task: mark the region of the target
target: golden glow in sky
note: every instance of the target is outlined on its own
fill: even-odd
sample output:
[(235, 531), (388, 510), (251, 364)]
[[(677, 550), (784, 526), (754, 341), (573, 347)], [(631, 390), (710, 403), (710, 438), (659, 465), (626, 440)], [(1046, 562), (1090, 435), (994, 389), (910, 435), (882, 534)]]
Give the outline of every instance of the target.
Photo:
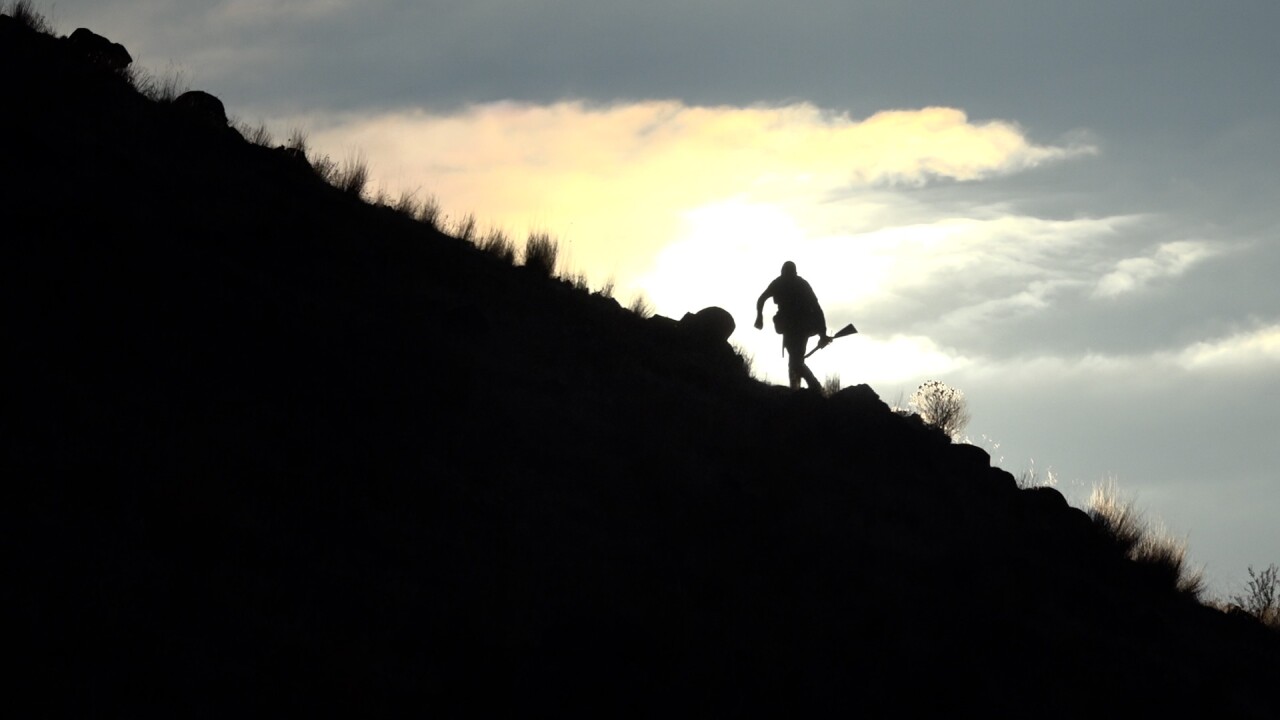
[[(642, 294), (659, 313), (676, 318), (713, 304), (731, 311), (739, 325), (732, 341), (760, 359), (756, 370), (766, 378), (785, 371), (770, 361), (778, 338), (752, 329), (755, 299), (786, 259), (795, 261), (820, 295), (832, 329), (857, 319), (859, 308), (938, 273), (963, 270), (963, 264), (1001, 253), (985, 246), (1034, 219), (1011, 217), (954, 218), (933, 216), (895, 191), (935, 182), (978, 181), (1092, 151), (1090, 147), (1056, 147), (1032, 144), (1015, 124), (996, 121), (974, 123), (961, 110), (939, 107), (881, 112), (861, 120), (805, 104), (776, 107), (692, 107), (669, 101), (595, 106), (574, 102), (537, 105), (495, 102), (441, 115), (417, 110), (334, 118), (285, 118), (278, 123), (307, 129), (313, 147), (339, 158), (357, 154), (366, 159), (379, 186), (393, 198), (406, 191), (435, 196), (452, 223), (473, 213), (482, 231), (497, 227), (520, 242), (531, 231), (547, 231), (560, 242), (563, 273), (584, 273), (595, 288), (611, 280), (623, 305)], [(925, 338), (876, 333), (843, 341), (844, 352), (834, 346), (812, 362), (846, 366), (859, 377), (904, 378), (966, 362)]]

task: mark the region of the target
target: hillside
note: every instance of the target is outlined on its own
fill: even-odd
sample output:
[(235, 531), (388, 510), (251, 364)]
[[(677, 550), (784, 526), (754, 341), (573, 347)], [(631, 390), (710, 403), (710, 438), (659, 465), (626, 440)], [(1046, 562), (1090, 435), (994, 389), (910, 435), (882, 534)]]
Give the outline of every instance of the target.
[(1205, 606), (1160, 565), (1130, 561), (1108, 532), (1050, 488), (1022, 489), (982, 451), (893, 412), (864, 384), (827, 398), (756, 382), (728, 343), (690, 319), (642, 318), (609, 298), (498, 259), (416, 220), (332, 187), (290, 151), (252, 144), (199, 105), (149, 100), (101, 53), (0, 16), (3, 260), (6, 354), (13, 360), (4, 413), (6, 505), (16, 682), (50, 713), (201, 713), (348, 708), (367, 714), (399, 708), (434, 715), (744, 716), (961, 714), (1055, 717), (1200, 712), (1219, 717), (1277, 717), (1280, 638), (1249, 617)]

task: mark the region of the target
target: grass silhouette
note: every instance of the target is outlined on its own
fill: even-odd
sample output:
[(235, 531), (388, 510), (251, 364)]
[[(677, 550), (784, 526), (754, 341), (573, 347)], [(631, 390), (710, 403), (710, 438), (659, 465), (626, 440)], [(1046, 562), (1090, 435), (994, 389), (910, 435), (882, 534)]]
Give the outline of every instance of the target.
[(502, 229), (493, 228), (482, 237), (476, 244), (479, 249), (496, 257), (505, 263), (514, 264), (517, 256), (516, 245)]
[(824, 379), (821, 387), (821, 391), (824, 396), (829, 397), (839, 392), (842, 388), (841, 380), (838, 373), (831, 373)]
[(545, 233), (531, 233), (528, 238), (524, 249), (523, 262), (524, 266), (543, 276), (549, 277), (554, 275), (557, 267), (557, 260), (559, 251), (558, 244), (549, 234)]
[(191, 89), (184, 73), (174, 68), (162, 75), (155, 75), (148, 71), (130, 66), (128, 80), (143, 96), (156, 103), (167, 104), (172, 102), (185, 92)]
[(35, 10), (34, 5), (30, 0), (12, 0), (14, 1), (0, 6), (0, 14), (8, 15), (23, 26), (35, 32), (43, 34), (53, 34), (53, 28), (42, 14)]
[(1124, 500), (1120, 496), (1113, 481), (1095, 485), (1088, 502), (1088, 514), (1116, 550), (1139, 566), (1143, 575), (1156, 584), (1173, 588), (1182, 593), (1198, 599), (1204, 593), (1206, 586), (1202, 572), (1188, 567), (1186, 542), (1171, 537), (1163, 530), (1152, 525), (1135, 506), (1132, 500)]
[(274, 146), (274, 139), (272, 134), (264, 123), (259, 123), (254, 125), (242, 120), (231, 120), (230, 125), (239, 132), (246, 142), (262, 147), (270, 147)]
[(648, 318), (653, 316), (654, 312), (654, 308), (648, 300), (642, 293), (637, 293), (627, 308), (634, 314), (642, 318)]

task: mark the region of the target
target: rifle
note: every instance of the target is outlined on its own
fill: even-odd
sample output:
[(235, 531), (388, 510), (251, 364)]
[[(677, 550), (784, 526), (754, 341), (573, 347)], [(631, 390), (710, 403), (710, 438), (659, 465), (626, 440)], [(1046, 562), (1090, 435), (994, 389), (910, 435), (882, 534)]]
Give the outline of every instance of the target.
[(856, 329), (852, 323), (845, 326), (829, 337), (820, 339), (818, 345), (804, 356), (806, 359), (819, 350), (825, 347), (835, 339), (858, 333)]

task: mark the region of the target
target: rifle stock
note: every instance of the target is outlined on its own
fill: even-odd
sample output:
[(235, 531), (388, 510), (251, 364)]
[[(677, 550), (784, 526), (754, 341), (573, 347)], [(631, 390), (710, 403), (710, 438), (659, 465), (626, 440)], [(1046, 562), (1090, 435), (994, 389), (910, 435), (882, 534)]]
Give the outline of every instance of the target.
[[(829, 337), (832, 340), (857, 333), (856, 327), (851, 323), (845, 326)], [(810, 351), (804, 356), (806, 359), (824, 347), (826, 346), (820, 343), (817, 347)]]

